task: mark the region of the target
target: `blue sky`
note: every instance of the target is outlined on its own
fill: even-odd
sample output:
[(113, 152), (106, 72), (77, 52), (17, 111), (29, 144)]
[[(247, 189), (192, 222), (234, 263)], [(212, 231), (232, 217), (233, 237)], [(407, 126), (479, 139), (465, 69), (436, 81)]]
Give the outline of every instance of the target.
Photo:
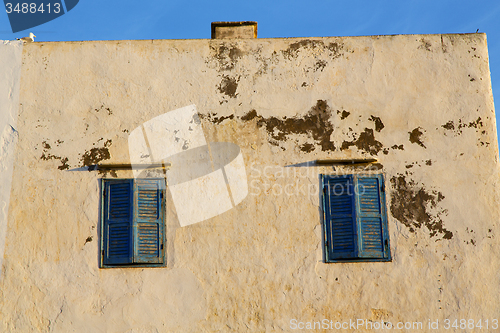
[[(302, 37), (407, 34), (462, 33), (484, 32), (487, 34), (491, 74), (494, 97), (500, 98), (500, 0), (432, 0), (348, 0), (313, 0), (301, 1), (263, 0), (243, 1), (215, 0), (211, 1), (145, 0), (136, 1), (124, 0), (80, 0), (77, 6), (66, 14), (54, 20), (28, 30), (13, 34), (6, 13), (2, 11), (0, 15), (0, 40), (27, 36), (31, 30), (37, 36), (36, 41), (113, 40), (146, 39), (191, 39), (210, 38), (210, 22), (215, 21), (258, 21), (258, 37)], [(498, 115), (496, 123), (500, 123)]]

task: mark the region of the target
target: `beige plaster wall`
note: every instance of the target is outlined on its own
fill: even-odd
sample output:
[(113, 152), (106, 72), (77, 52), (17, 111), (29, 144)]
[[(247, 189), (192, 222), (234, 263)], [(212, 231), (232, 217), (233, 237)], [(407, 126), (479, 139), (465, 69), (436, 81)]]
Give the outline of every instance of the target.
[[(330, 320), (334, 323), (358, 319), (391, 322), (422, 322), (424, 332), (430, 320), (439, 320), (439, 331), (444, 331), (444, 319), (497, 320), (500, 314), (498, 149), (485, 34), (239, 40), (169, 40), (33, 43), (23, 47), (18, 129), (19, 139), (15, 157), (0, 290), (0, 331), (33, 332), (135, 332), (294, 331), (293, 324)], [(166, 112), (192, 104), (196, 105), (208, 141), (232, 142), (242, 148), (250, 193), (237, 207), (211, 219), (186, 227), (179, 226), (171, 196), (167, 196), (167, 267), (99, 269), (99, 178), (104, 177), (133, 177), (125, 171), (106, 174), (77, 170), (97, 162), (129, 162), (127, 135), (140, 124)], [(318, 184), (319, 174), (369, 172), (385, 174), (392, 262), (324, 264)], [(306, 163), (321, 158), (354, 158), (375, 157), (379, 162), (368, 171), (344, 167), (308, 167)], [(343, 331), (373, 331), (364, 326)]]

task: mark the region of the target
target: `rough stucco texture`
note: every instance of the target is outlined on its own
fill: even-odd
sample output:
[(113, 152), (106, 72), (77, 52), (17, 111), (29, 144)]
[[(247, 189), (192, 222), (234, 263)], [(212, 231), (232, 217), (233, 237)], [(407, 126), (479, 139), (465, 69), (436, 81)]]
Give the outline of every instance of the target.
[[(24, 47), (18, 124), (19, 142), (16, 150), (0, 292), (0, 331), (35, 332), (149, 332), (292, 331), (290, 321), (308, 322), (326, 319), (340, 322), (359, 319), (390, 322), (423, 322), (448, 319), (499, 319), (500, 303), (498, 149), (485, 34), (425, 35), (293, 39), (69, 42), (28, 44)], [(250, 194), (237, 207), (211, 219), (180, 228), (171, 197), (167, 195), (167, 266), (163, 268), (99, 269), (100, 230), (99, 213), (99, 178), (104, 177), (133, 177), (126, 170), (106, 174), (77, 170), (82, 166), (103, 162), (128, 162), (128, 132), (157, 115), (192, 104), (197, 106), (207, 141), (236, 143), (244, 155)], [(385, 174), (392, 262), (324, 264), (318, 174), (373, 171)], [(322, 159), (375, 157), (379, 162), (370, 167), (307, 167), (307, 162)]]
[(17, 125), (19, 98), (21, 64), (23, 43), (17, 41), (0, 41), (0, 58), (2, 61), (0, 68), (0, 277), (1, 275), (4, 253), (10, 196), (15, 148), (18, 138)]

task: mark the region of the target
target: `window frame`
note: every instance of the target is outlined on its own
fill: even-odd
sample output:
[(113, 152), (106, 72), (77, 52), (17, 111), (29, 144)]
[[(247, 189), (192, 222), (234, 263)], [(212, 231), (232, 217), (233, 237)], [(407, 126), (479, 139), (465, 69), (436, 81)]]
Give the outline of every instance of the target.
[[(164, 178), (101, 178), (100, 183), (100, 222), (99, 220), (100, 231), (99, 268), (130, 268), (163, 267), (167, 266), (166, 255), (166, 197), (165, 193), (166, 187), (166, 183)], [(109, 263), (108, 255), (109, 251), (107, 247), (108, 243), (108, 234), (107, 229), (110, 222), (108, 214), (108, 203), (111, 199), (107, 184), (129, 184), (130, 193), (128, 200), (128, 220), (124, 218), (123, 224), (128, 223), (131, 230), (127, 231), (128, 235), (129, 247), (128, 260), (120, 263)], [(154, 259), (142, 256), (138, 253), (140, 235), (138, 235), (139, 223), (146, 224), (151, 224), (158, 223), (158, 259)], [(139, 186), (157, 183), (156, 205), (157, 218), (148, 220), (143, 217), (139, 217)], [(133, 262), (141, 259), (144, 261), (150, 259), (157, 262)], [(141, 189), (148, 189), (142, 186)]]
[[(385, 195), (384, 174), (361, 174), (333, 175), (320, 174), (321, 191), (323, 238), (323, 246), (325, 263), (352, 262), (392, 262), (387, 214), (387, 207)], [(337, 236), (346, 237), (342, 240), (352, 241), (353, 246), (350, 251), (342, 252), (333, 248), (333, 224), (334, 218), (339, 228)], [(347, 190), (347, 196), (335, 196), (342, 199), (334, 204), (330, 198), (334, 196), (330, 190), (331, 184), (337, 182), (346, 186)], [(380, 243), (375, 245), (381, 246), (377, 252), (364, 249), (373, 243), (374, 239), (371, 232), (376, 219), (380, 219), (380, 232), (375, 240)], [(357, 192), (363, 182), (370, 187), (370, 182), (377, 185), (378, 200), (374, 200), (374, 186), (372, 192), (368, 191), (366, 196)], [(347, 230), (347, 237), (340, 228), (348, 228), (349, 222), (352, 229), (352, 235), (348, 235), (351, 230)], [(338, 215), (333, 213), (332, 206), (341, 204)], [(373, 211), (373, 204), (378, 201), (378, 212)]]

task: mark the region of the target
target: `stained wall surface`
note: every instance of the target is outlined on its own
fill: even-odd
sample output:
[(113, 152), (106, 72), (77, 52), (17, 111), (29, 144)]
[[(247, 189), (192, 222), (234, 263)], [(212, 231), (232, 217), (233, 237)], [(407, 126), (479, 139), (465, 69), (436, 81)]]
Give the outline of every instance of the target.
[[(33, 43), (23, 46), (16, 146), (0, 283), (0, 332), (139, 332), (290, 331), (325, 320), (329, 323), (363, 320), (363, 324), (343, 331), (370, 332), (369, 323), (421, 322), (425, 332), (429, 322), (439, 320), (439, 331), (444, 331), (445, 319), (500, 320), (499, 181), (498, 147), (485, 34), (449, 35), (424, 35), (233, 40), (163, 40)], [(195, 104), (207, 142), (232, 142), (241, 148), (248, 182), (248, 195), (234, 208), (205, 221), (181, 227), (174, 207), (196, 206), (197, 202), (173, 202), (171, 194), (166, 197), (166, 268), (100, 268), (100, 178), (132, 178), (130, 171), (84, 171), (84, 167), (99, 163), (129, 163), (129, 135), (131, 131), (154, 117)], [(384, 173), (392, 262), (325, 263), (319, 184), (319, 174)], [(368, 166), (311, 166), (316, 159), (344, 159), (376, 158), (378, 162)]]

